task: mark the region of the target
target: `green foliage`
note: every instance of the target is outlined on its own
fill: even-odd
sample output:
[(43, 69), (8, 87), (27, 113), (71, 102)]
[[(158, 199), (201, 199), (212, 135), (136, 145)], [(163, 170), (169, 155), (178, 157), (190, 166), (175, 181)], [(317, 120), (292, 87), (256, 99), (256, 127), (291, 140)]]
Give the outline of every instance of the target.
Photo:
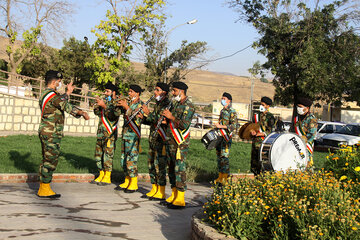
[(58, 54), (57, 65), (57, 69), (61, 70), (64, 75), (64, 78), (73, 80), (75, 85), (80, 86), (85, 83), (92, 87), (96, 84), (90, 81), (93, 74), (93, 71), (85, 66), (86, 62), (91, 60), (92, 47), (85, 41), (76, 40), (73, 36), (67, 40), (65, 39), (63, 42), (63, 47), (59, 50)]
[(359, 221), (360, 201), (350, 195), (351, 187), (344, 191), (344, 185), (329, 173), (320, 172), (316, 173), (304, 172), (272, 173), (268, 172), (255, 179), (240, 179), (235, 182), (231, 182), (223, 187), (216, 187), (210, 199), (204, 206), (204, 211), (206, 215), (206, 221), (213, 225), (218, 230), (239, 239), (275, 239), (284, 240), (289, 239), (293, 240), (302, 239), (359, 239), (360, 227)]
[[(273, 83), (276, 88), (275, 95), (275, 100), (285, 105), (293, 102), (297, 95), (304, 94), (318, 100), (323, 100), (330, 103), (339, 102), (344, 99), (351, 100), (360, 101), (359, 88), (355, 87), (360, 84), (359, 80), (360, 70), (359, 65), (360, 39), (351, 26), (350, 21), (356, 10), (349, 5), (350, 1), (335, 1), (324, 6), (317, 5), (313, 9), (309, 7), (302, 1), (297, 6), (295, 1), (281, 0), (262, 1), (258, 0), (249, 1), (245, 0), (230, 0), (231, 6), (239, 10), (242, 17), (256, 28), (261, 37), (253, 46), (259, 49), (259, 52), (267, 57), (267, 61), (263, 66), (275, 75)], [(343, 15), (337, 15), (343, 10)], [(288, 98), (292, 95), (294, 99)]]
[[(58, 52), (57, 50), (47, 46), (43, 44), (39, 44), (37, 47), (41, 53), (41, 54), (30, 55), (26, 56), (20, 65), (19, 65), (21, 70), (20, 73), (22, 75), (28, 76), (33, 78), (44, 77), (47, 70), (54, 69), (58, 69)], [(19, 59), (22, 55), (15, 54), (15, 59)], [(33, 84), (32, 81), (31, 84)]]
[(342, 146), (339, 150), (334, 153), (329, 154), (326, 158), (325, 166), (325, 170), (333, 172), (335, 177), (341, 181), (348, 184), (348, 187), (354, 184), (353, 188), (357, 188), (357, 190), (353, 192), (358, 199), (360, 196), (360, 149), (359, 144), (354, 146)]
[(269, 82), (265, 77), (261, 77), (260, 80), (261, 82), (268, 83)]
[(129, 60), (129, 56), (133, 48), (133, 43), (136, 37), (140, 34), (140, 39), (144, 39), (147, 35), (149, 29), (153, 28), (155, 23), (158, 21), (163, 21), (164, 17), (160, 11), (165, 5), (165, 2), (161, 0), (143, 0), (139, 3), (136, 1), (128, 1), (121, 3), (133, 10), (124, 13), (120, 13), (117, 7), (117, 2), (110, 0), (109, 2), (113, 10), (108, 10), (106, 16), (107, 20), (104, 20), (91, 31), (96, 35), (97, 39), (94, 45), (94, 50), (92, 56), (92, 61), (89, 61), (86, 66), (94, 70), (94, 74), (92, 80), (100, 84), (108, 82), (116, 82), (120, 88), (125, 88), (124, 79), (119, 79), (123, 72), (127, 72), (130, 66)]

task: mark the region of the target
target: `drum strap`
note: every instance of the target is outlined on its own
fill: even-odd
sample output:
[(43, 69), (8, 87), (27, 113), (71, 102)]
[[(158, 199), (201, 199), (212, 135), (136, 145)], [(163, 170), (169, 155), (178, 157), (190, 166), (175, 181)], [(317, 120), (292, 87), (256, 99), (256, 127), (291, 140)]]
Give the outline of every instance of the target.
[(101, 115), (101, 120), (102, 122), (109, 134), (110, 136), (117, 128), (117, 121), (112, 125), (108, 118), (105, 116), (104, 111), (102, 108)]
[(180, 148), (179, 149), (180, 144), (184, 142), (190, 135), (190, 126), (186, 129), (182, 130), (182, 131), (174, 127), (174, 126), (171, 120), (170, 123), (170, 128), (175, 141), (177, 142), (178, 146), (177, 150), (176, 159), (180, 160), (181, 159), (181, 155)]

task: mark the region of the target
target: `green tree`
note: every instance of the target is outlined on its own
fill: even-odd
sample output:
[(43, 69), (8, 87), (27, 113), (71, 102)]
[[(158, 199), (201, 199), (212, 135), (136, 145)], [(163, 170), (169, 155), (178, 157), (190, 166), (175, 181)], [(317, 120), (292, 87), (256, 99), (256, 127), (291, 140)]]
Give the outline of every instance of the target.
[(92, 48), (87, 41), (76, 40), (73, 36), (67, 40), (65, 39), (63, 42), (63, 47), (59, 50), (58, 55), (58, 65), (57, 69), (61, 70), (63, 73), (65, 78), (70, 79), (74, 82), (75, 85), (80, 86), (84, 83), (88, 84), (91, 87), (93, 87), (93, 83), (91, 82), (91, 78), (93, 75), (93, 70), (90, 68), (85, 66), (87, 62), (91, 61)]
[[(133, 0), (126, 1), (108, 0), (107, 1), (112, 9), (107, 11), (106, 16), (107, 20), (101, 21), (92, 32), (96, 34), (97, 39), (94, 45), (93, 60), (87, 63), (87, 67), (94, 69), (94, 73), (92, 80), (101, 85), (109, 81), (117, 83), (120, 87), (124, 87), (124, 79), (120, 79), (128, 72), (130, 67), (129, 56), (133, 49), (137, 36), (141, 40), (145, 38), (149, 31), (157, 23), (164, 20), (164, 15), (160, 12), (165, 5), (165, 1), (159, 0), (143, 0), (139, 1)], [(119, 7), (127, 7), (127, 11), (121, 11)]]
[(270, 69), (274, 77), (273, 83), (276, 87), (274, 99), (284, 105), (294, 102), (298, 94), (305, 94), (317, 100), (323, 100), (329, 103), (338, 102), (344, 99), (360, 101), (358, 89), (353, 86), (359, 86), (359, 78), (360, 74), (359, 61), (360, 46), (359, 37), (350, 23), (351, 19), (358, 17), (358, 8), (354, 8), (349, 1), (333, 1), (332, 3), (320, 6), (318, 0), (308, 6), (302, 1), (280, 0), (263, 1), (259, 0), (231, 0), (229, 5), (239, 11), (241, 18), (252, 24), (257, 30), (261, 37), (253, 46), (259, 49), (259, 52), (267, 57), (267, 62), (263, 65), (266, 69)]
[[(40, 49), (38, 45), (38, 41), (40, 38), (45, 39), (45, 34), (48, 30), (52, 31), (56, 30), (61, 31), (60, 26), (63, 26), (63, 21), (71, 12), (70, 7), (71, 5), (65, 0), (31, 0), (27, 1), (13, 0), (0, 1), (0, 33), (8, 38), (8, 43), (6, 51), (8, 58), (9, 69), (11, 73), (21, 72), (21, 63), (30, 55), (34, 56), (40, 54)], [(21, 42), (16, 40), (23, 40)]]

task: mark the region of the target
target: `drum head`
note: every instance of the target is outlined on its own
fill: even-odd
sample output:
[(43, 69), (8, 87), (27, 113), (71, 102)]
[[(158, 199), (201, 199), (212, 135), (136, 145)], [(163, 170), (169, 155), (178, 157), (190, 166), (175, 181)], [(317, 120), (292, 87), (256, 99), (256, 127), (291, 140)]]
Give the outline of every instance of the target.
[[(293, 133), (272, 133), (264, 140), (263, 144), (270, 141), (271, 142), (271, 146), (269, 155), (271, 164), (275, 171), (300, 170), (304, 170), (307, 164), (308, 160), (307, 150), (305, 144), (299, 136)], [(264, 147), (262, 145), (261, 149)]]

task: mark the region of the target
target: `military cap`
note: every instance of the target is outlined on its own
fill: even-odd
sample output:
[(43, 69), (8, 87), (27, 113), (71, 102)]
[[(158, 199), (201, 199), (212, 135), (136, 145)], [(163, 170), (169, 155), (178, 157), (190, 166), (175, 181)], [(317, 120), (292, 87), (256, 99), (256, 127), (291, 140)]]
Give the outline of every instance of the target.
[(272, 105), (272, 100), (268, 97), (265, 96), (261, 98), (261, 102), (263, 102), (268, 105), (270, 105), (268, 106)]
[(227, 98), (232, 101), (232, 97), (230, 93), (224, 92), (222, 96)]
[(173, 82), (172, 84), (173, 88), (176, 88), (182, 90), (187, 90), (188, 88), (188, 86), (184, 83), (179, 81), (177, 82)]
[(51, 80), (54, 79), (62, 79), (63, 77), (62, 73), (58, 71), (52, 70), (48, 70), (50, 71), (47, 71), (45, 75), (45, 79)]
[(108, 82), (107, 82), (104, 87), (106, 88), (104, 89), (109, 89), (116, 92), (118, 91), (118, 87), (113, 84), (114, 83)]
[(133, 84), (129, 86), (130, 89), (138, 93), (140, 93), (144, 91), (144, 89), (142, 89), (139, 85)]
[(306, 107), (310, 107), (312, 104), (313, 103), (311, 99), (304, 97), (298, 97), (297, 99), (297, 103), (295, 104), (300, 104), (306, 106)]
[(158, 87), (162, 89), (163, 91), (168, 92), (169, 92), (169, 85), (165, 83), (161, 82), (159, 82), (155, 85)]

